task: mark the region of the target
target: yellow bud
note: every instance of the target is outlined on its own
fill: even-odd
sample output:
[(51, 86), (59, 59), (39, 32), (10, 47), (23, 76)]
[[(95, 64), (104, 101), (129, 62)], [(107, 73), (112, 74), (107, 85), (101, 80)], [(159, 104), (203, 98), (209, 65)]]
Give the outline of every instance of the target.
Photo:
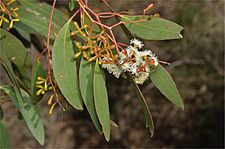
[(54, 95), (51, 95), (48, 101), (48, 105), (51, 105)]
[(79, 42), (75, 42), (75, 44), (77, 48), (81, 48), (81, 46)]
[(16, 19), (11, 19), (15, 22), (17, 22), (21, 20), (18, 18)]
[(46, 92), (48, 88), (47, 83), (48, 82), (45, 82), (44, 89)]
[(0, 22), (0, 28), (2, 25), (3, 19), (1, 17)]
[(44, 83), (46, 81), (36, 81), (36, 85), (38, 85)]
[(95, 57), (90, 57), (92, 58), (88, 59), (88, 63), (89, 63), (97, 59), (97, 56), (93, 56)]
[(87, 28), (88, 26), (86, 23), (83, 27), (83, 28)]
[(1, 18), (3, 19), (5, 23), (9, 23), (9, 20), (7, 18), (3, 17)]
[(56, 104), (55, 102), (51, 107), (49, 111), (50, 116), (51, 115), (53, 111), (54, 107)]
[(13, 26), (13, 21), (11, 21), (9, 27), (10, 30)]
[(40, 80), (44, 81), (45, 79), (40, 76), (39, 77), (38, 75), (37, 80)]
[(53, 88), (54, 87), (50, 86), (49, 85), (48, 90), (53, 90)]
[(36, 85), (37, 88), (43, 89), (44, 87), (40, 85)]
[(83, 35), (81, 36), (86, 37), (86, 34), (84, 33), (81, 34)]
[(74, 57), (75, 59), (79, 57), (81, 54), (81, 52), (79, 52), (75, 54)]
[(45, 89), (44, 91), (43, 88), (41, 93), (44, 95), (45, 93)]
[(43, 89), (41, 89), (37, 91), (36, 94), (38, 96), (41, 94), (42, 90)]
[(88, 56), (86, 52), (83, 52), (83, 56), (84, 58), (88, 58)]

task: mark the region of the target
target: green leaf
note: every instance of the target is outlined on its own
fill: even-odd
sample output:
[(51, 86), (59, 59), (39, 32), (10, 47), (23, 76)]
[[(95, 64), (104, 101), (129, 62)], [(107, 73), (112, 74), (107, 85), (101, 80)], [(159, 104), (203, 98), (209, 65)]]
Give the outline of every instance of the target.
[(111, 127), (112, 126), (118, 128), (119, 127), (118, 124), (117, 125), (114, 121), (110, 120)]
[(27, 69), (23, 67), (19, 67), (13, 64), (12, 65), (12, 66), (16, 76), (17, 81), (18, 80), (20, 87), (27, 91), (31, 88), (30, 87), (31, 82), (29, 72), (30, 70)]
[[(20, 22), (14, 25), (16, 29), (20, 29), (30, 33), (38, 33), (46, 37), (47, 37), (48, 29), (49, 25), (50, 15), (52, 7), (49, 5), (45, 3), (35, 2), (26, 0), (22, 0), (18, 2), (21, 4), (20, 9), (18, 12), (20, 17)], [(65, 14), (56, 9), (54, 9), (54, 12), (52, 22), (52, 27), (54, 28), (54, 32), (57, 34), (65, 23), (67, 22), (67, 18)], [(52, 32), (51, 34), (51, 38), (54, 38), (54, 34)]]
[(20, 90), (20, 86), (17, 79), (17, 76), (16, 76), (11, 64), (5, 53), (6, 52), (1, 49), (0, 50), (0, 58), (2, 62), (2, 64), (6, 71), (12, 83), (14, 84), (18, 91)]
[(10, 33), (5, 30), (0, 29), (0, 45), (2, 45), (0, 50), (1, 50), (1, 55), (3, 55), (2, 53), (4, 53), (4, 58), (6, 61), (6, 58), (10, 60), (11, 62), (8, 63), (10, 66), (12, 61), (12, 66), (10, 67), (14, 67), (12, 69), (12, 71), (16, 72), (14, 76), (16, 80), (18, 80), (20, 86), (27, 90), (28, 88), (26, 87), (31, 85), (29, 85), (30, 81), (30, 78), (27, 69), (28, 68), (32, 66), (31, 58), (30, 55), (27, 50), (24, 46), (21, 41), (17, 39), (14, 35)]
[(74, 0), (70, 0), (69, 5), (69, 9), (72, 11), (76, 6), (76, 1)]
[[(125, 24), (128, 29), (129, 29), (131, 33), (138, 37), (148, 40), (161, 40), (178, 39), (182, 38), (182, 35), (180, 33), (183, 29), (183, 27), (171, 21), (165, 19), (159, 18), (155, 18), (145, 17), (145, 21), (139, 21), (138, 23), (138, 20), (143, 20), (142, 16), (134, 16), (122, 15), (121, 18), (123, 22), (128, 22)], [(132, 21), (136, 21), (137, 22), (130, 23), (128, 23)], [(150, 18), (150, 20), (147, 19)]]
[(76, 67), (76, 63), (73, 57), (74, 54), (72, 41), (70, 37), (70, 33), (69, 29), (70, 21), (68, 21), (61, 30), (58, 35), (54, 43), (52, 53), (52, 66), (55, 78), (58, 85), (62, 93), (69, 103), (75, 108), (79, 110), (83, 109), (82, 105), (82, 101), (80, 95), (78, 83), (77, 72)]
[(154, 125), (150, 111), (148, 107), (148, 105), (138, 86), (135, 82), (133, 78), (132, 77), (128, 72), (127, 74), (128, 78), (132, 81), (131, 82), (135, 89), (137, 95), (142, 107), (142, 109), (144, 113), (146, 121), (146, 127), (147, 129), (148, 127), (151, 134), (151, 138), (154, 134)]
[(173, 103), (179, 107), (183, 109), (184, 109), (184, 105), (181, 97), (179, 93), (175, 83), (169, 73), (160, 65), (158, 65), (155, 71), (150, 74), (150, 78), (155, 86), (159, 89), (159, 91)]
[(27, 92), (26, 92), (23, 90), (21, 90), (21, 94), (19, 94), (17, 89), (11, 86), (7, 85), (2, 85), (4, 86), (0, 86), (0, 89), (4, 90), (5, 93), (9, 95), (12, 101), (16, 106), (21, 113), (27, 125), (35, 139), (42, 145), (44, 145), (44, 129), (41, 117), (39, 112), (37, 108), (32, 103), (30, 97)]
[(32, 66), (31, 58), (30, 55), (27, 50), (24, 46), (20, 40), (19, 40), (13, 35), (5, 30), (4, 30), (0, 28), (0, 39), (1, 51), (4, 51), (6, 55), (15, 65), (19, 67), (23, 67), (27, 68)]
[(40, 75), (40, 77), (45, 78), (47, 77), (46, 73), (43, 68), (42, 65), (39, 60), (36, 60), (36, 61), (33, 68), (32, 72), (31, 87), (32, 96), (31, 97), (33, 103), (35, 104), (39, 102), (43, 97), (43, 94), (41, 94), (38, 96), (37, 97), (36, 92), (39, 90), (36, 86), (37, 79)]
[(94, 67), (94, 63), (89, 63), (83, 58), (82, 58), (80, 66), (79, 76), (80, 82), (80, 88), (83, 101), (85, 105), (86, 106), (92, 120), (95, 126), (99, 133), (103, 132), (102, 131), (101, 124), (99, 122), (95, 107), (94, 103), (93, 92), (93, 81)]
[(3, 110), (0, 104), (0, 120), (2, 120), (4, 115)]
[(0, 121), (0, 148), (3, 149), (9, 149), (10, 147), (8, 136), (7, 130), (6, 129), (3, 124), (1, 120)]
[(94, 73), (94, 83), (93, 85), (95, 106), (98, 117), (101, 125), (102, 125), (103, 131), (104, 134), (107, 141), (111, 140), (110, 139), (110, 114), (109, 109), (108, 96), (105, 81), (104, 74), (103, 70), (99, 67), (98, 61), (96, 61)]
[(27, 32), (24, 30), (17, 28), (18, 33), (25, 39), (29, 42), (31, 42), (31, 38), (29, 32)]

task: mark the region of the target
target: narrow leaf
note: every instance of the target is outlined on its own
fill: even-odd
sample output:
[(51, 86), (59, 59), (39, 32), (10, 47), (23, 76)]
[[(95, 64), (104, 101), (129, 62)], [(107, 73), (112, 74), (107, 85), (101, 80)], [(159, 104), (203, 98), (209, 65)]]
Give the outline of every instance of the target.
[(80, 82), (80, 86), (82, 98), (85, 105), (86, 106), (92, 120), (97, 130), (101, 133), (102, 131), (102, 129), (98, 119), (94, 103), (93, 87), (93, 83), (94, 67), (94, 63), (89, 63), (83, 58), (82, 58), (80, 66), (79, 76)]
[(0, 50), (0, 58), (2, 62), (2, 64), (6, 71), (12, 83), (14, 84), (18, 91), (20, 90), (20, 86), (17, 79), (17, 76), (16, 76), (11, 64), (11, 63), (7, 57), (5, 53), (6, 52), (1, 49)]
[(70, 0), (69, 3), (69, 8), (71, 11), (75, 8), (76, 4), (76, 1), (74, 0)]
[(4, 51), (6, 55), (16, 66), (21, 67), (25, 67), (27, 68), (32, 66), (31, 59), (30, 55), (27, 50), (24, 46), (20, 40), (19, 40), (13, 35), (5, 30), (4, 30), (0, 28), (0, 39), (1, 51)]
[(3, 110), (0, 104), (0, 120), (2, 120), (4, 115)]
[(102, 69), (99, 66), (98, 62), (97, 61), (95, 65), (94, 78), (94, 89), (93, 87), (94, 93), (94, 98), (96, 111), (101, 125), (102, 125), (103, 131), (104, 134), (107, 141), (111, 140), (110, 139), (110, 116), (108, 100), (108, 96), (105, 82), (104, 73)]
[(142, 109), (144, 113), (146, 121), (146, 127), (147, 129), (148, 127), (151, 134), (151, 138), (154, 134), (154, 125), (150, 111), (148, 107), (148, 105), (138, 86), (135, 82), (131, 75), (127, 73), (128, 78), (130, 79), (132, 84), (134, 87), (139, 100), (142, 106)]
[(143, 18), (145, 19), (144, 21), (142, 16), (134, 16), (122, 15), (121, 18), (123, 22), (126, 22), (126, 26), (132, 34), (133, 34), (138, 37), (148, 40), (162, 40), (177, 39), (182, 38), (182, 35), (180, 33), (183, 29), (183, 27), (171, 21), (165, 19), (159, 18), (150, 18), (150, 16)]
[(114, 121), (110, 120), (110, 124), (115, 127), (118, 128), (119, 127), (118, 124), (117, 125)]
[(21, 90), (21, 94), (19, 94), (17, 89), (13, 87), (8, 85), (3, 85), (5, 86), (0, 86), (0, 89), (4, 90), (5, 93), (9, 95), (12, 101), (16, 106), (22, 115), (27, 125), (35, 139), (42, 145), (44, 144), (44, 129), (42, 121), (40, 114), (38, 110), (32, 103), (30, 97), (27, 92), (26, 92), (23, 90)]
[(19, 67), (12, 63), (12, 66), (16, 76), (17, 81), (18, 80), (20, 87), (27, 91), (28, 89), (29, 91), (30, 87), (31, 82), (29, 72), (30, 70), (26, 68), (22, 67)]
[(72, 41), (70, 37), (70, 33), (69, 29), (70, 21), (63, 26), (63, 27), (59, 33), (54, 43), (52, 53), (52, 66), (55, 78), (58, 85), (62, 93), (69, 103), (75, 108), (79, 110), (83, 109), (82, 105), (82, 101), (80, 95), (77, 76), (76, 63), (74, 59), (73, 61), (73, 56), (74, 54)]
[(29, 32), (27, 32), (23, 30), (17, 28), (18, 33), (25, 39), (29, 42), (31, 42), (31, 38)]
[(159, 89), (159, 91), (173, 103), (177, 106), (183, 109), (184, 109), (184, 105), (181, 97), (179, 93), (175, 83), (170, 75), (166, 70), (165, 68), (164, 68), (160, 65), (158, 65), (155, 71), (150, 74), (150, 78), (155, 86)]
[(1, 120), (0, 121), (0, 148), (3, 149), (9, 149), (10, 147), (8, 136), (7, 130), (6, 129), (3, 124)]
[[(52, 7), (49, 5), (45, 3), (43, 3), (25, 0), (22, 0), (18, 2), (21, 4), (20, 9), (18, 12), (20, 17), (20, 22), (15, 24), (15, 28), (18, 29), (23, 30), (30, 33), (38, 33), (46, 37), (47, 37), (49, 21), (51, 11)], [(54, 13), (52, 21), (52, 25), (56, 34), (58, 34), (58, 33), (62, 27), (67, 21), (67, 19), (63, 13), (56, 9), (54, 9)], [(54, 34), (52, 32), (51, 37), (52, 38), (54, 38)]]
[(38, 88), (36, 86), (37, 78), (40, 77), (45, 78), (47, 77), (46, 73), (43, 68), (39, 60), (36, 60), (36, 61), (33, 68), (32, 72), (31, 87), (32, 97), (31, 95), (32, 101), (32, 102), (36, 104), (37, 103), (42, 99), (43, 95), (41, 93), (38, 97), (36, 94), (36, 93), (38, 90)]

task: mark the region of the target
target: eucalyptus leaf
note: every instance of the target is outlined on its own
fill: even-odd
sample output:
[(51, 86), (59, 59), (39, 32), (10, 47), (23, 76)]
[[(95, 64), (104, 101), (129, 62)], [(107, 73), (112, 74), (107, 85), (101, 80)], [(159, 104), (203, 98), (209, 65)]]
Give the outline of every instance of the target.
[(0, 58), (2, 62), (2, 64), (6, 71), (11, 81), (15, 86), (19, 92), (20, 88), (20, 86), (18, 81), (17, 78), (17, 77), (12, 67), (11, 63), (7, 57), (5, 53), (5, 50), (4, 52), (1, 48), (0, 51)]
[(20, 40), (19, 40), (12, 34), (7, 31), (0, 28), (0, 39), (1, 51), (5, 51), (4, 52), (9, 59), (17, 66), (19, 67), (23, 67), (27, 68), (32, 66), (31, 58), (30, 55), (27, 50), (24, 46)]
[(2, 120), (4, 115), (3, 110), (0, 104), (0, 120)]
[(98, 131), (98, 132), (102, 133), (102, 131), (101, 124), (99, 122), (95, 107), (93, 93), (93, 83), (94, 67), (94, 63), (89, 63), (83, 58), (82, 58), (80, 66), (79, 76), (80, 82), (80, 88), (83, 101), (85, 105), (86, 106), (92, 120), (95, 126)]
[(110, 139), (110, 114), (109, 109), (108, 96), (105, 81), (104, 74), (103, 70), (99, 67), (98, 61), (96, 61), (94, 73), (94, 83), (93, 85), (95, 106), (96, 110), (100, 123), (102, 126), (103, 132), (107, 141), (111, 140)]
[(4, 86), (0, 86), (0, 89), (4, 90), (5, 93), (8, 94), (12, 101), (21, 113), (27, 125), (35, 139), (42, 145), (44, 145), (44, 129), (41, 117), (39, 112), (37, 108), (32, 103), (29, 94), (23, 90), (21, 90), (21, 94), (19, 94), (17, 88), (7, 85), (2, 85)]
[(128, 72), (127, 75), (128, 77), (131, 81), (132, 85), (133, 85), (137, 95), (142, 107), (142, 109), (144, 113), (146, 121), (146, 127), (147, 129), (148, 127), (151, 134), (151, 138), (154, 134), (154, 125), (152, 117), (150, 111), (148, 107), (148, 105), (138, 86), (135, 82), (131, 75)]
[(166, 97), (173, 103), (177, 106), (183, 109), (184, 109), (184, 105), (181, 97), (179, 93), (175, 83), (170, 75), (166, 70), (165, 68), (164, 68), (160, 65), (158, 65), (155, 71), (150, 74), (150, 78), (153, 83), (165, 97)]
[(183, 27), (171, 21), (161, 18), (147, 17), (146, 15), (143, 19), (143, 16), (134, 16), (123, 15), (122, 14), (121, 19), (123, 22), (126, 22), (125, 25), (129, 30), (131, 33), (138, 37), (148, 40), (161, 40), (178, 39), (182, 38), (182, 35), (180, 33), (183, 29)]
[(37, 97), (36, 93), (38, 90), (38, 88), (36, 86), (37, 78), (39, 77), (46, 78), (47, 76), (47, 75), (42, 66), (39, 60), (36, 60), (36, 61), (33, 68), (32, 72), (31, 87), (32, 96), (31, 97), (33, 103), (35, 104), (39, 102), (43, 97), (43, 94), (41, 94), (38, 96)]
[(74, 0), (70, 0), (69, 3), (69, 9), (72, 11), (76, 6), (76, 1)]
[(17, 28), (18, 33), (25, 39), (29, 42), (31, 42), (31, 38), (29, 32), (27, 32), (24, 30)]
[[(20, 18), (20, 22), (15, 24), (15, 28), (18, 29), (23, 30), (30, 33), (38, 33), (46, 37), (47, 37), (48, 29), (49, 25), (50, 15), (52, 8), (51, 6), (45, 3), (36, 2), (27, 0), (21, 0), (20, 2), (19, 0), (20, 6), (20, 10), (18, 11)], [(52, 22), (52, 27), (54, 28), (54, 32), (57, 34), (65, 23), (67, 22), (67, 17), (61, 12), (55, 8), (54, 11)], [(52, 40), (54, 38), (54, 34), (52, 33), (51, 32), (51, 36)]]
[(31, 88), (30, 87), (31, 82), (29, 72), (30, 70), (23, 67), (19, 67), (12, 63), (12, 67), (15, 73), (16, 77), (17, 81), (18, 80), (20, 87), (27, 91)]
[(52, 53), (52, 66), (56, 82), (57, 82), (59, 88), (64, 96), (71, 105), (75, 108), (79, 110), (83, 110), (82, 100), (81, 97), (79, 89), (78, 80), (77, 75), (76, 62), (73, 58), (74, 54), (72, 41), (70, 37), (70, 33), (69, 29), (70, 21), (68, 21), (63, 27), (59, 33), (54, 43)]
[[(13, 71), (14, 73), (15, 74), (10, 76), (12, 77), (13, 76), (15, 80), (18, 80), (18, 85), (27, 90), (30, 82), (30, 80), (27, 67), (28, 68), (30, 68), (32, 65), (31, 59), (30, 55), (27, 50), (24, 46), (21, 41), (17, 39), (14, 35), (5, 30), (1, 29), (0, 28), (0, 33), (1, 57), (4, 57), (4, 61), (8, 61), (9, 58), (9, 62), (4, 62), (8, 64), (4, 64), (9, 66), (12, 67), (11, 71), (11, 75), (12, 74)], [(12, 61), (12, 66), (11, 64)]]
[(3, 149), (9, 149), (10, 147), (8, 136), (7, 130), (6, 129), (3, 124), (1, 120), (0, 121), (0, 148)]

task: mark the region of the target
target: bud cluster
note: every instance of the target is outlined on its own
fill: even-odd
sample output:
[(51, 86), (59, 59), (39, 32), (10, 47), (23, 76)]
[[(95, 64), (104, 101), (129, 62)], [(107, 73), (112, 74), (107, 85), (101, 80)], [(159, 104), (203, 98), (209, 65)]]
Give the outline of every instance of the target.
[(11, 29), (13, 26), (14, 22), (18, 22), (19, 20), (19, 14), (17, 12), (19, 9), (16, 4), (16, 0), (0, 0), (0, 27), (2, 27), (4, 23), (7, 24), (8, 24), (8, 29)]

